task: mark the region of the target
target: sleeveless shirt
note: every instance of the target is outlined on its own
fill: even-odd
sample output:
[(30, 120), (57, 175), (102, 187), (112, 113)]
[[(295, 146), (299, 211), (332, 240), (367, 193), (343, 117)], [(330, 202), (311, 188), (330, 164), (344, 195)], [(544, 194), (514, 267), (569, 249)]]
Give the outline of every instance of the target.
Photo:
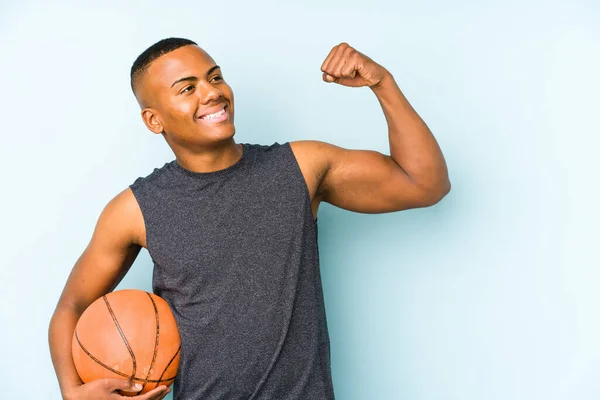
[(317, 221), (313, 217), (308, 189), (289, 142), (270, 146), (243, 143), (243, 154), (235, 164), (219, 171), (200, 173), (185, 169), (174, 160), (153, 171), (150, 175), (136, 179), (130, 186), (141, 209), (146, 230), (147, 250), (154, 264), (152, 281), (153, 291), (167, 301), (175, 317), (181, 337), (181, 359), (173, 391), (175, 400), (325, 400), (334, 399), (330, 365), (330, 346), (319, 265)]

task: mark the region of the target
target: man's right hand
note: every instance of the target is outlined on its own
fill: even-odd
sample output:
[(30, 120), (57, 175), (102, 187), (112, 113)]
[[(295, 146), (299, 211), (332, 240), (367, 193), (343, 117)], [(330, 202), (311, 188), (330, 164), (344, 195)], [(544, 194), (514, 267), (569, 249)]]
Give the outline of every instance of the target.
[(74, 388), (64, 394), (64, 400), (115, 400), (120, 399), (143, 400), (162, 400), (171, 390), (167, 387), (162, 385), (142, 395), (130, 397), (121, 395), (119, 391), (131, 393), (135, 393), (142, 389), (141, 385), (136, 384), (128, 380), (107, 378), (92, 381)]

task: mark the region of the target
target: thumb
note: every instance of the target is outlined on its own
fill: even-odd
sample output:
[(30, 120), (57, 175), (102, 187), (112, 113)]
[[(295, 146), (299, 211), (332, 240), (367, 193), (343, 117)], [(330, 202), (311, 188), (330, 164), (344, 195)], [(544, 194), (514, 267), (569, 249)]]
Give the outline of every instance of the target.
[(324, 81), (329, 83), (334, 82), (336, 82), (336, 78), (335, 77), (324, 72), (322, 77)]
[(142, 384), (136, 383), (131, 380), (129, 380), (108, 378), (104, 380), (111, 391), (120, 390), (130, 392), (137, 392), (142, 390)]

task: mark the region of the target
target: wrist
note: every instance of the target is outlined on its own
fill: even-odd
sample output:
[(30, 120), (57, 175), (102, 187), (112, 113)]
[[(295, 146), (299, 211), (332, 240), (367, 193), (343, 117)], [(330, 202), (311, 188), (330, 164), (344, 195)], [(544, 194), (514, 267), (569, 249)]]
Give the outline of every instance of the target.
[(384, 68), (384, 72), (382, 77), (380, 81), (377, 83), (368, 87), (377, 94), (379, 92), (384, 91), (389, 88), (392, 87), (397, 86), (394, 80), (394, 78), (392, 74)]
[(74, 391), (81, 385), (73, 385), (62, 389), (61, 391), (62, 399), (65, 400), (72, 400), (75, 398), (74, 393)]
[(71, 392), (66, 390), (61, 392), (62, 398), (64, 400), (72, 400), (73, 398), (70, 393)]

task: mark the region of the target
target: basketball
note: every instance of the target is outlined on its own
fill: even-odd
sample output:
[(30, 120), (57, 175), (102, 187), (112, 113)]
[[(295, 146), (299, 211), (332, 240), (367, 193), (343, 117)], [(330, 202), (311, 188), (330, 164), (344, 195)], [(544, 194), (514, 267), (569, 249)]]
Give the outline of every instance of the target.
[(116, 378), (130, 380), (143, 386), (142, 390), (136, 393), (122, 393), (128, 395), (135, 395), (145, 393), (161, 385), (169, 386), (174, 382), (179, 364), (180, 356), (180, 336), (175, 320), (166, 301), (159, 296), (140, 290), (127, 289), (112, 292), (94, 301), (82, 314), (76, 326), (72, 341), (72, 351), (74, 364), (81, 379), (84, 383), (103, 378)]

